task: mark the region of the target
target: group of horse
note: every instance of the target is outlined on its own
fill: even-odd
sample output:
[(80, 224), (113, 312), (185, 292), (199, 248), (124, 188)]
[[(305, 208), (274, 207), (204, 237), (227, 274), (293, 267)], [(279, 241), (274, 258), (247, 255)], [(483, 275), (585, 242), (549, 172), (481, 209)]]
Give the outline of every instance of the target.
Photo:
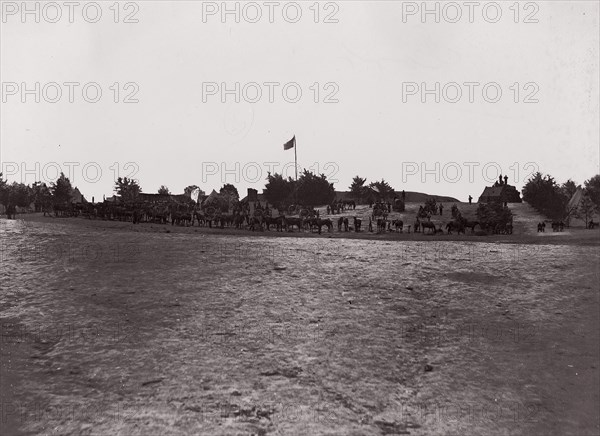
[(347, 210), (356, 210), (356, 202), (352, 200), (346, 200), (342, 201), (333, 202), (330, 206), (329, 203), (326, 207), (327, 214), (338, 214)]
[[(232, 214), (226, 214), (211, 208), (205, 209), (189, 204), (172, 203), (168, 204), (128, 204), (103, 202), (94, 204), (89, 203), (82, 205), (56, 205), (50, 210), (44, 209), (44, 214), (53, 214), (58, 217), (83, 216), (92, 219), (127, 221), (137, 225), (142, 222), (186, 226), (196, 226), (213, 228), (231, 228), (255, 231), (270, 231), (274, 229), (279, 232), (286, 231), (315, 231), (321, 234), (324, 227), (330, 233), (334, 227), (334, 222), (328, 218), (321, 218), (313, 212), (299, 217), (287, 217), (283, 215), (274, 217), (262, 210), (255, 211), (254, 216), (245, 211), (238, 211)], [(469, 227), (474, 234), (476, 225), (488, 233), (503, 234), (512, 234), (512, 223), (483, 224), (477, 221), (471, 221), (459, 216), (445, 224), (446, 234), (464, 234)], [(382, 207), (380, 213), (373, 213), (368, 222), (368, 231), (380, 233), (393, 231), (403, 233), (406, 226), (401, 219), (388, 219), (388, 210)], [(437, 227), (431, 220), (417, 216), (413, 226), (414, 233), (433, 234), (444, 233), (442, 224)], [(337, 231), (358, 232), (363, 231), (362, 218), (342, 216), (337, 219)], [(554, 231), (562, 231), (561, 223), (553, 223)]]

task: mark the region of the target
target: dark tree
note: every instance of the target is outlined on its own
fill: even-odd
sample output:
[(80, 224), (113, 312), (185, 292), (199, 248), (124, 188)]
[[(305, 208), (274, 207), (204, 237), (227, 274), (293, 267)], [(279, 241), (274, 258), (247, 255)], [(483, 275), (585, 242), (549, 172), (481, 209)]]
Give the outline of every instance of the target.
[(600, 212), (600, 175), (596, 175), (584, 182), (585, 192), (587, 196), (591, 199), (595, 206), (597, 211)]
[(274, 174), (268, 173), (267, 182), (265, 186), (265, 194), (266, 200), (276, 208), (280, 209), (284, 208), (293, 202), (292, 197), (294, 192), (295, 182), (290, 176), (286, 181), (281, 174)]
[(298, 180), (297, 196), (299, 204), (312, 207), (331, 203), (335, 197), (335, 191), (333, 183), (329, 183), (324, 173), (319, 176), (305, 169)]
[(161, 185), (159, 189), (158, 190), (158, 194), (161, 195), (170, 195), (171, 193), (169, 189), (165, 185)]
[(581, 199), (580, 203), (576, 212), (576, 217), (584, 220), (586, 229), (588, 226), (589, 220), (593, 217), (595, 212), (596, 206), (588, 195), (584, 195)]
[(32, 200), (35, 205), (36, 211), (41, 211), (44, 206), (52, 205), (52, 194), (50, 188), (44, 183), (40, 182), (36, 182), (31, 185), (32, 196)]
[(477, 217), (479, 222), (482, 227), (492, 229), (496, 224), (503, 226), (512, 221), (512, 213), (510, 209), (506, 207), (505, 208), (501, 202), (491, 202), (487, 203), (479, 203), (477, 211)]
[(2, 178), (3, 174), (4, 173), (0, 172), (0, 204), (6, 205), (8, 204), (9, 196), (9, 188), (8, 184), (6, 180)]
[(236, 201), (240, 200), (239, 199), (239, 194), (236, 187), (234, 185), (230, 184), (224, 184), (222, 188), (220, 189), (219, 193), (223, 195), (228, 196), (231, 200)]
[(367, 194), (367, 187), (365, 186), (366, 178), (362, 178), (358, 176), (355, 176), (350, 187), (349, 186), (351, 197), (357, 201), (361, 201), (363, 197)]
[(134, 201), (138, 196), (141, 192), (141, 188), (139, 184), (135, 180), (125, 177), (123, 178), (119, 177), (116, 182), (114, 190), (125, 202)]
[(56, 182), (51, 184), (51, 190), (53, 198), (55, 204), (61, 204), (68, 203), (71, 199), (71, 194), (73, 189), (69, 179), (61, 172), (59, 177)]
[(13, 182), (9, 189), (10, 194), (9, 195), (10, 203), (16, 206), (23, 207), (29, 207), (33, 199), (32, 191), (30, 187), (22, 183)]
[(394, 196), (395, 192), (393, 188), (383, 179), (380, 181), (372, 182), (369, 186), (374, 192), (375, 190), (376, 195), (380, 200), (385, 201)]
[(577, 189), (577, 186), (573, 180), (570, 179), (561, 185), (561, 190), (564, 195), (569, 199), (574, 195)]
[(566, 215), (566, 210), (569, 199), (557, 184), (554, 178), (549, 175), (543, 176), (539, 171), (528, 180), (523, 189), (523, 200), (527, 202), (538, 211), (553, 219), (564, 219)]

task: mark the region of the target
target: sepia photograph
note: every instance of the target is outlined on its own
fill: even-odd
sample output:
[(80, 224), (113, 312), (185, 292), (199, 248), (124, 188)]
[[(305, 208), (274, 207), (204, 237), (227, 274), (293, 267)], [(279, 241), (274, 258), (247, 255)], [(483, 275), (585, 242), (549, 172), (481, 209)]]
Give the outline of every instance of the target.
[(192, 0), (0, 1), (0, 436), (171, 436), (377, 436), (600, 436), (600, 0), (403, 1), (399, 0), (202, 1)]

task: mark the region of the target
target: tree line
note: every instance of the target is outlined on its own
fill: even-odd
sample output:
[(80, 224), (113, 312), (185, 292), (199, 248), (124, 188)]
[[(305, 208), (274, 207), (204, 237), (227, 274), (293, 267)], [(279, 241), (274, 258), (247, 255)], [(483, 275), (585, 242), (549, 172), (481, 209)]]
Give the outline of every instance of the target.
[[(523, 199), (538, 211), (552, 219), (558, 220), (562, 220), (574, 217), (585, 220), (587, 226), (588, 220), (596, 213), (600, 213), (600, 175), (596, 175), (585, 181), (582, 187), (570, 179), (560, 185), (551, 175), (538, 172), (531, 176), (525, 185), (522, 191)], [(583, 196), (578, 204), (569, 206), (569, 202), (575, 193), (579, 188), (583, 188)]]
[(73, 193), (73, 188), (69, 180), (62, 172), (56, 181), (49, 185), (38, 181), (30, 185), (14, 182), (10, 185), (7, 180), (3, 179), (3, 175), (0, 171), (0, 203), (6, 206), (10, 205), (22, 207), (29, 207), (33, 202), (36, 211), (41, 211), (43, 207), (55, 204), (64, 204), (71, 200)]

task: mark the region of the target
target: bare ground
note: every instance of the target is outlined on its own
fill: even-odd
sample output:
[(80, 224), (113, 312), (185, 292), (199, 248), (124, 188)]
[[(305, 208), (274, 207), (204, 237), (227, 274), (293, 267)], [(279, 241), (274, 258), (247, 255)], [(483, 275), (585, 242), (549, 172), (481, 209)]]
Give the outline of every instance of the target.
[(515, 235), (493, 237), (398, 234), (268, 234), (71, 219), (59, 220), (32, 216), (23, 221), (2, 222), (1, 306), (2, 312), (1, 374), (2, 434), (112, 434), (133, 435), (192, 434), (340, 434), (485, 435), (599, 434), (599, 232), (574, 229), (558, 234), (537, 235), (534, 228), (539, 217), (525, 205), (515, 207)]

